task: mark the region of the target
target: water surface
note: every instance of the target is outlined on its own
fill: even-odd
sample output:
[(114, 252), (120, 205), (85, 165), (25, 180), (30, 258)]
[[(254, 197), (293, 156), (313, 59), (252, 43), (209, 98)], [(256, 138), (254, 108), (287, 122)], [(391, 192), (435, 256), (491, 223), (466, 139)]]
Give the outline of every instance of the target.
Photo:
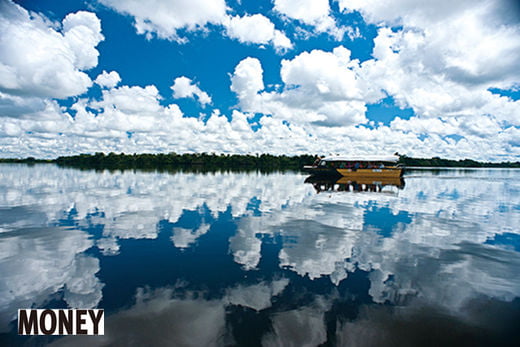
[[(517, 325), (520, 320), (520, 171), (503, 169), (429, 170), (409, 171), (402, 185), (322, 185), (319, 190), (300, 173), (208, 173), (98, 172), (59, 168), (53, 165), (5, 165), (0, 165), (0, 345), (30, 344), (79, 345), (210, 345), (319, 346), (520, 345)], [(105, 337), (20, 337), (16, 335), (17, 308), (105, 308)]]

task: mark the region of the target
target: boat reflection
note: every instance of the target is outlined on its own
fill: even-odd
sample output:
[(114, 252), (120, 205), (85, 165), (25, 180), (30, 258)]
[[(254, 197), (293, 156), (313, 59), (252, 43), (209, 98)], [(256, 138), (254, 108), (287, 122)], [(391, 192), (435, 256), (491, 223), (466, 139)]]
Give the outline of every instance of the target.
[[(335, 177), (328, 177), (313, 175), (307, 177), (304, 182), (312, 184), (317, 193), (324, 192), (385, 192), (392, 191), (392, 188), (403, 189), (405, 185), (405, 181), (402, 177), (388, 178), (379, 178), (376, 180), (371, 177), (356, 177), (356, 178), (345, 176), (339, 178)], [(385, 188), (390, 187), (390, 190)]]

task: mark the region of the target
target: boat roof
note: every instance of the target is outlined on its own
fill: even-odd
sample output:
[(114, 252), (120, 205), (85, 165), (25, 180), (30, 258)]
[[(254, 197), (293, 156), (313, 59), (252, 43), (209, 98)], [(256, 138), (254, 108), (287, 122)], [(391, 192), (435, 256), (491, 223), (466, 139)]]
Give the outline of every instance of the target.
[(400, 156), (392, 155), (388, 155), (384, 156), (378, 155), (370, 155), (366, 156), (334, 156), (326, 157), (321, 159), (322, 161), (331, 162), (335, 161), (360, 162), (398, 162)]

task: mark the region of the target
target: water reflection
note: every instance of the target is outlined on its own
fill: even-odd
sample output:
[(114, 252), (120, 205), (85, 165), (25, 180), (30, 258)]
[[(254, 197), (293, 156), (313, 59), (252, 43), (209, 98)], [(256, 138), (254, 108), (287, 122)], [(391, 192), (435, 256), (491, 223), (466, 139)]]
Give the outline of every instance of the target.
[(38, 306), (43, 304), (59, 290), (64, 301), (71, 307), (95, 307), (101, 300), (101, 292), (103, 285), (95, 275), (99, 270), (99, 259), (83, 253), (93, 245), (86, 232), (59, 227), (35, 227), (31, 228), (18, 228), (0, 234), (0, 273), (2, 273), (2, 281), (0, 285), (0, 331), (6, 331), (7, 324), (15, 318), (18, 308), (30, 307), (34, 305)]
[(377, 179), (369, 178), (358, 178), (354, 179), (347, 177), (331, 177), (311, 175), (305, 179), (305, 183), (309, 183), (312, 184), (317, 193), (324, 192), (395, 192), (392, 188), (404, 189), (405, 183), (404, 178), (381, 178)]
[[(517, 170), (412, 171), (404, 182), (313, 181), (300, 174), (221, 173), (203, 174), (75, 171), (48, 165), (1, 165), (0, 174), (0, 290), (1, 342), (38, 344), (51, 342), (56, 344), (167, 343), (190, 345), (317, 345), (323, 343), (354, 346), (377, 345), (389, 339), (397, 345), (419, 345), (432, 328), (439, 344), (509, 342), (519, 338), (512, 326), (519, 319), (520, 270), (520, 185)], [(107, 315), (104, 337), (53, 339), (33, 338), (20, 340), (13, 332), (18, 307), (105, 307)], [(486, 312), (501, 313), (493, 321)], [(316, 195), (316, 185), (328, 193)], [(362, 186), (362, 194), (351, 187)]]
[(160, 288), (156, 290), (147, 290), (140, 288), (135, 297), (136, 303), (130, 308), (117, 313), (105, 319), (105, 335), (93, 337), (67, 337), (57, 341), (52, 345), (59, 346), (69, 346), (73, 344), (77, 346), (108, 345), (135, 346), (161, 346), (165, 345), (182, 346), (212, 346), (225, 345), (226, 340), (225, 305), (221, 300), (207, 300), (197, 297), (197, 293), (186, 293), (184, 298), (175, 298), (176, 289), (168, 288)]

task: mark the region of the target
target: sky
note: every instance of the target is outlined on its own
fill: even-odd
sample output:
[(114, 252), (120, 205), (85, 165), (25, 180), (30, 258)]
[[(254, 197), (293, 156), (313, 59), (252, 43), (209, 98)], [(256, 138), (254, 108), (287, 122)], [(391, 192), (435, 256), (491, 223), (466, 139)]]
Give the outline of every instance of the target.
[(165, 153), (316, 154), (402, 154), (418, 157), (468, 158), (489, 161), (520, 161), (520, 2), (516, 0), (388, 0), (115, 0), (34, 0), (20, 1), (0, 0), (0, 157), (21, 157), (54, 158), (58, 156), (97, 152)]

